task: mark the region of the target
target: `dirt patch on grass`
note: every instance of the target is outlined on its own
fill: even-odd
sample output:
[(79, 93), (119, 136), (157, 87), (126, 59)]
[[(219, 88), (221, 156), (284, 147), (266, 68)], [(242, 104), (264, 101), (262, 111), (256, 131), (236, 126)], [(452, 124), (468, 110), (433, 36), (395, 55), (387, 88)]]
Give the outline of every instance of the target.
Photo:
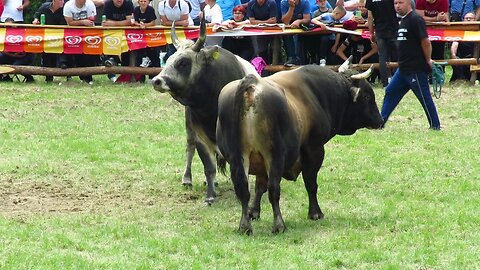
[(15, 183), (8, 181), (0, 184), (0, 215), (9, 218), (23, 218), (36, 215), (48, 215), (65, 214), (83, 212), (109, 212), (120, 207), (124, 209), (132, 207), (136, 202), (130, 199), (125, 194), (109, 192), (109, 193), (94, 191), (82, 192), (67, 183), (57, 183), (54, 185), (47, 183), (17, 182)]

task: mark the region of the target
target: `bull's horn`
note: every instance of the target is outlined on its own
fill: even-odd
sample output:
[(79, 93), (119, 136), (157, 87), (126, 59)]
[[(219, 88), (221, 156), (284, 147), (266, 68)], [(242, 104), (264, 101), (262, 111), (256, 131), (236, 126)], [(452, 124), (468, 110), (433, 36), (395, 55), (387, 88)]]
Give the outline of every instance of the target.
[(349, 56), (345, 62), (338, 68), (338, 72), (341, 73), (343, 73), (349, 69), (349, 65), (350, 65), (352, 59), (352, 55), (350, 56)]
[(171, 27), (171, 35), (172, 43), (177, 50), (179, 48), (180, 40), (179, 42), (177, 35), (176, 37), (175, 26), (175, 21), (173, 21)]
[(351, 76), (351, 79), (357, 79), (355, 80), (361, 79), (365, 79), (369, 78), (372, 73), (373, 69), (373, 64), (372, 64), (367, 71), (366, 71), (362, 73), (356, 74)]
[(201, 51), (200, 50), (204, 45), (206, 38), (206, 22), (205, 15), (203, 14), (200, 26), (200, 32), (198, 40), (195, 43), (192, 47), (192, 50), (197, 52)]

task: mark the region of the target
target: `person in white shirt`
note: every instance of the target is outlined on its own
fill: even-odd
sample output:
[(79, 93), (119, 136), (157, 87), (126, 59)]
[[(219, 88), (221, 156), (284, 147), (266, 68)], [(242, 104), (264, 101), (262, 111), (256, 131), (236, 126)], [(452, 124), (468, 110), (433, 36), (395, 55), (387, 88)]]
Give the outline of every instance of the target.
[(161, 21), (163, 26), (171, 26), (175, 20), (175, 26), (185, 26), (193, 25), (193, 21), (189, 15), (189, 6), (185, 0), (165, 0), (160, 2), (158, 8), (158, 12), (160, 16)]
[(188, 0), (189, 4), (190, 2), (191, 10), (189, 14), (192, 19), (194, 23), (194, 25), (200, 25), (200, 12), (203, 11), (206, 5), (205, 0)]
[(2, 0), (4, 4), (4, 10), (0, 17), (1, 22), (5, 22), (8, 17), (16, 23), (23, 23), (24, 19), (23, 18), (23, 10), (29, 6), (30, 2), (29, 0), (10, 0), (6, 1)]
[[(223, 18), (222, 11), (220, 7), (216, 2), (216, 0), (206, 0), (206, 5), (203, 12), (203, 16), (201, 13), (200, 18), (205, 15), (207, 26), (211, 26), (220, 24), (223, 22)], [(211, 46), (216, 45), (221, 46), (221, 45), (223, 41), (223, 37), (217, 37), (207, 36), (205, 43), (205, 46)]]
[[(96, 9), (95, 5), (92, 0), (71, 0), (66, 2), (64, 6), (63, 13), (65, 20), (69, 26), (94, 26), (94, 23), (96, 15)], [(98, 58), (98, 56), (92, 55), (83, 54), (74, 55), (75, 60), (74, 61), (78, 67), (87, 67), (96, 66)], [(79, 76), (80, 80), (91, 85), (93, 84), (93, 78), (91, 74), (87, 76)]]

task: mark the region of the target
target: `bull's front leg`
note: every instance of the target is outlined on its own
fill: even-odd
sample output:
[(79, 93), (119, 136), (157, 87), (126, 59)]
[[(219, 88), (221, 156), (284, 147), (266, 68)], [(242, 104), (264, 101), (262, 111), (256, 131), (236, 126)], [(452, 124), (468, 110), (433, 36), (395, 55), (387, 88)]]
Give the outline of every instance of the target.
[(323, 145), (315, 150), (312, 146), (310, 149), (303, 151), (302, 155), (304, 155), (302, 159), (304, 161), (302, 169), (302, 174), (304, 181), (305, 187), (307, 191), (309, 199), (309, 205), (308, 218), (314, 220), (323, 219), (324, 215), (319, 206), (317, 198), (317, 192), (318, 188), (317, 179), (318, 172), (323, 162), (324, 156), (324, 150)]
[(186, 161), (185, 170), (182, 179), (182, 185), (192, 187), (192, 179), (191, 168), (193, 157), (195, 153), (196, 145), (196, 135), (194, 130), (192, 121), (191, 110), (189, 107), (185, 107), (185, 118), (186, 140), (187, 141), (186, 148)]
[(255, 196), (251, 207), (249, 211), (249, 216), (251, 220), (255, 220), (260, 218), (261, 204), (261, 199), (263, 195), (267, 190), (268, 175), (258, 175), (256, 176), (255, 189)]
[(204, 171), (206, 179), (207, 185), (207, 192), (205, 200), (206, 204), (211, 204), (214, 202), (216, 197), (215, 186), (216, 169), (213, 154), (209, 152), (207, 148), (202, 144), (197, 142), (196, 146), (200, 158), (204, 167)]

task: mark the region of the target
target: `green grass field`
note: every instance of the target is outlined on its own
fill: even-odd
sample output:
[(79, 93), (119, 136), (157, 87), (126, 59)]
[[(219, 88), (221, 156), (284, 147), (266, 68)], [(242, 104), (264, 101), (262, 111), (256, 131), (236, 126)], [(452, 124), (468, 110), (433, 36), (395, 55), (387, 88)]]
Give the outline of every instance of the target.
[[(203, 201), (206, 190), (201, 164), (197, 156), (194, 161), (194, 187), (186, 190), (181, 184), (184, 161), (185, 138), (183, 108), (165, 94), (156, 93), (150, 85), (112, 85), (102, 77), (93, 87), (78, 83), (46, 85), (39, 76), (36, 84), (0, 83), (0, 269), (345, 269), (480, 269), (480, 143), (480, 88), (464, 84), (446, 85), (440, 99), (435, 100), (443, 128), (441, 132), (429, 131), (427, 120), (420, 105), (411, 92), (403, 99), (385, 130), (361, 130), (352, 136), (336, 137), (327, 144), (325, 161), (319, 175), (319, 203), (325, 215), (324, 221), (307, 220), (308, 201), (302, 178), (296, 182), (282, 181), (281, 207), (287, 228), (285, 234), (271, 235), (272, 211), (266, 195), (262, 201), (262, 219), (253, 223), (254, 235), (248, 236), (236, 233), (241, 210), (228, 177), (218, 175), (218, 200), (213, 206), (206, 206)], [(384, 90), (376, 87), (377, 103), (381, 105)]]

